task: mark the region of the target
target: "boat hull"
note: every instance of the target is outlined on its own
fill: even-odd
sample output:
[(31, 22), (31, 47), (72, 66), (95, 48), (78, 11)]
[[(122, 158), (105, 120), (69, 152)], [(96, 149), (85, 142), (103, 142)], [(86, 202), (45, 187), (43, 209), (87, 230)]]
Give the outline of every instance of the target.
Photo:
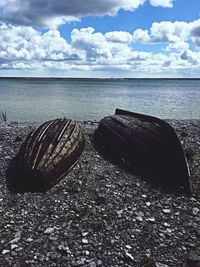
[(64, 118), (49, 121), (41, 125), (28, 135), (28, 136), (20, 148), (19, 152), (11, 162), (7, 170), (6, 180), (8, 189), (13, 192), (19, 193), (28, 192), (45, 192), (51, 188), (61, 180), (71, 169), (78, 161), (84, 149), (85, 143), (83, 134), (79, 125), (75, 121)]
[(124, 158), (135, 172), (140, 175), (145, 177), (154, 183), (160, 186), (170, 187), (178, 189), (179, 188), (190, 194), (191, 190), (188, 165), (180, 142), (173, 128), (166, 122), (160, 119), (153, 117), (141, 114), (130, 112), (124, 110), (116, 109), (115, 115), (106, 117), (102, 119), (95, 133), (94, 139), (97, 146), (102, 145), (107, 147), (113, 155)]

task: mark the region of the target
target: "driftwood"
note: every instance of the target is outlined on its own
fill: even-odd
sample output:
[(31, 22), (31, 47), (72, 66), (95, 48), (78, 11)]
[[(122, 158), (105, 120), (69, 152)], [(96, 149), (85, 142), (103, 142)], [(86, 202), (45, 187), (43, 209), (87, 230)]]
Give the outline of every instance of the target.
[(83, 151), (85, 143), (83, 134), (79, 125), (71, 120), (64, 118), (49, 121), (41, 125), (32, 132), (31, 132), (22, 145), (19, 152), (11, 162), (7, 170), (7, 175), (6, 180), (8, 189), (13, 192), (17, 192), (21, 193), (26, 192), (44, 192), (48, 190), (60, 181), (70, 170), (77, 162)]
[(155, 184), (159, 186), (163, 186), (182, 190), (187, 193), (191, 194), (191, 190), (188, 165), (180, 142), (173, 128), (166, 122), (160, 119), (153, 117), (136, 113), (130, 112), (124, 110), (116, 109), (115, 115), (106, 117), (102, 119), (94, 135), (94, 142), (95, 146), (100, 148), (105, 147), (113, 157), (124, 158), (136, 173), (150, 180)]

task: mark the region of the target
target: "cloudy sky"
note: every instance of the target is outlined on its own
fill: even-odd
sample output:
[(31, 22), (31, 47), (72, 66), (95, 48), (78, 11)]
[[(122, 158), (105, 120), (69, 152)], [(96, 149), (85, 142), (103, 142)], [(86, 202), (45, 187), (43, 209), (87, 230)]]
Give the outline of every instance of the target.
[(32, 76), (77, 77), (200, 77), (200, 0), (194, 0), (65, 0), (0, 0), (0, 76)]

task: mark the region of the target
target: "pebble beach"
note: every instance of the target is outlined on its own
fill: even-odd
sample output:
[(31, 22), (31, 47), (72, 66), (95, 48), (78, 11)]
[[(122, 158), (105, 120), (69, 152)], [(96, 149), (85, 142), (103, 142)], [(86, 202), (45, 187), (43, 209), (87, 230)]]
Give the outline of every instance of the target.
[(175, 129), (180, 139), (190, 167), (193, 195), (189, 197), (171, 192), (166, 192), (159, 188), (152, 187), (150, 183), (132, 174), (125, 163), (121, 165), (105, 160), (95, 149), (93, 145), (93, 134), (99, 123), (95, 121), (80, 122), (85, 135), (86, 143), (86, 148), (78, 163), (60, 183), (44, 194), (35, 193), (15, 194), (10, 193), (6, 187), (6, 170), (10, 162), (19, 149), (27, 134), (40, 124), (33, 122), (21, 122), (0, 123), (0, 231), (1, 235), (0, 244), (0, 266), (70, 266), (98, 267), (102, 266), (171, 267), (183, 267), (200, 266), (200, 120), (167, 120)]

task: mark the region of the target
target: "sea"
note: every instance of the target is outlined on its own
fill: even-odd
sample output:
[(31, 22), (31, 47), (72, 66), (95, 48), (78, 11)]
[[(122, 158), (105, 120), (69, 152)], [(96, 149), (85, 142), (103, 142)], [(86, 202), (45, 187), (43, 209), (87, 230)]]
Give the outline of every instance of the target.
[(41, 121), (41, 122), (59, 117), (65, 117), (80, 121), (97, 120), (109, 115), (114, 114), (116, 108), (119, 108), (131, 111), (150, 115), (166, 119), (200, 119), (200, 79), (105, 79), (53, 78), (0, 78), (0, 111), (6, 112), (7, 120), (10, 121)]

